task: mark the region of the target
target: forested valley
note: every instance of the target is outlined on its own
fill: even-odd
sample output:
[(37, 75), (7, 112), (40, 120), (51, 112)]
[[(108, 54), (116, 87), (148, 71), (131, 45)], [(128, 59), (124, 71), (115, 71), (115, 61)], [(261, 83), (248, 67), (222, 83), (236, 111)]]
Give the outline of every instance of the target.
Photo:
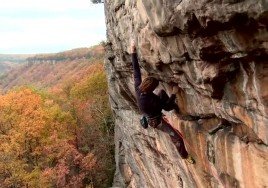
[(104, 48), (100, 45), (89, 48), (82, 48), (54, 54), (39, 54), (28, 58), (26, 63), (3, 74), (0, 79), (0, 187), (7, 188), (27, 187), (32, 188), (38, 187), (42, 188), (51, 187), (109, 187), (112, 182), (114, 171), (114, 162), (113, 119), (109, 104), (107, 82), (103, 64), (104, 58)]

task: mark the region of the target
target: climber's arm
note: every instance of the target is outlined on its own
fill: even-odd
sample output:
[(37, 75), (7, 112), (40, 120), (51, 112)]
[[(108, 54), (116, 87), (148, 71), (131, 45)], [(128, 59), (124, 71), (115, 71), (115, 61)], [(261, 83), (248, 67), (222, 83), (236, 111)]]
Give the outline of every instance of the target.
[(175, 109), (178, 114), (179, 112), (179, 108), (175, 101), (176, 97), (176, 93), (178, 92), (178, 87), (173, 87), (173, 89), (172, 93), (170, 97), (166, 96), (168, 95), (166, 94), (165, 93), (166, 97), (165, 96), (166, 100), (162, 102), (164, 102), (163, 107), (164, 110), (169, 111), (174, 109), (174, 111)]
[(170, 105), (175, 103), (176, 95), (177, 94), (179, 90), (178, 86), (173, 86), (172, 91), (172, 93), (170, 97), (167, 101), (167, 104)]
[(141, 73), (138, 61), (136, 50), (135, 44), (133, 41), (131, 44), (131, 53), (132, 63), (134, 71), (134, 78), (135, 90), (138, 91), (139, 91), (139, 88), (138, 88), (140, 85), (142, 81), (141, 77)]
[(176, 103), (175, 102), (176, 95), (174, 94), (172, 94), (169, 98), (166, 103), (168, 105)]

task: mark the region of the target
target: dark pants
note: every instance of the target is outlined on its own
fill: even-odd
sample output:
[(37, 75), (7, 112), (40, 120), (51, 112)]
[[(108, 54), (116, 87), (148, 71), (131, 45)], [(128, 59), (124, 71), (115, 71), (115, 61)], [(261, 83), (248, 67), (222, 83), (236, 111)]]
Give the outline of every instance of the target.
[(172, 141), (176, 147), (180, 155), (183, 159), (188, 157), (188, 152), (186, 150), (184, 143), (183, 138), (180, 136), (179, 131), (174, 130), (174, 129), (168, 122), (163, 119), (162, 118), (162, 123), (161, 123), (156, 127), (157, 129), (169, 134), (170, 137)]

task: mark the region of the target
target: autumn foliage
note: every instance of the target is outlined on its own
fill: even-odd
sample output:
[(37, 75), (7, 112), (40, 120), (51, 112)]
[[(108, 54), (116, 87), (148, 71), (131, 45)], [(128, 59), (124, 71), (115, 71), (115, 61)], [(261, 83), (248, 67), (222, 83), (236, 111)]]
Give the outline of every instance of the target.
[(90, 63), (85, 67), (86, 71), (82, 76), (60, 81), (56, 85), (52, 85), (44, 90), (36, 89), (33, 87), (22, 87), (16, 88), (4, 94), (0, 95), (0, 187), (43, 187), (68, 187), (72, 188), (87, 187), (108, 187), (111, 183), (114, 170), (113, 147), (113, 121), (109, 107), (106, 76), (100, 59)]

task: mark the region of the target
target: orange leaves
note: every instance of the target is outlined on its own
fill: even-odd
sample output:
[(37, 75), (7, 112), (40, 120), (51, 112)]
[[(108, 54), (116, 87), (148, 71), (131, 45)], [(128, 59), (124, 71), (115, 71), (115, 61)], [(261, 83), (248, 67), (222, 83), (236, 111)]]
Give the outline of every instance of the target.
[(93, 97), (95, 96), (93, 95), (106, 95), (107, 90), (108, 88), (107, 84), (106, 75), (104, 71), (103, 65), (99, 63), (96, 63), (89, 68), (86, 76), (77, 83), (71, 88), (70, 93), (72, 97), (84, 100), (87, 100)]
[[(26, 135), (33, 137), (38, 137), (40, 131), (44, 125), (44, 118), (45, 114), (41, 107), (42, 102), (40, 96), (34, 93), (29, 89), (25, 88), (18, 91), (12, 91), (5, 95), (0, 97), (0, 113), (1, 121), (0, 119), (1, 124), (9, 124), (18, 132), (22, 132)], [(14, 136), (18, 136), (17, 140), (21, 137), (14, 132)]]
[[(82, 118), (75, 115), (72, 111), (79, 111), (80, 106), (75, 106), (67, 111), (63, 111), (61, 106), (55, 102), (52, 98), (43, 93), (38, 93), (28, 88), (22, 88), (0, 96), (0, 182), (6, 182), (1, 184), (0, 187), (16, 186), (21, 187), (25, 186), (36, 187), (40, 185), (43, 187), (51, 187), (56, 185), (58, 187), (75, 187), (79, 188), (84, 186), (83, 182), (88, 179), (89, 174), (93, 174), (102, 165), (96, 156), (93, 152), (93, 147), (86, 150), (81, 149), (85, 145), (91, 142), (95, 142), (101, 135), (96, 126), (95, 132), (88, 132), (88, 136), (96, 139), (90, 140), (82, 137), (86, 126), (82, 122)], [(86, 103), (85, 107), (90, 103)]]
[[(75, 147), (68, 145), (69, 136), (66, 130), (68, 126), (74, 122), (71, 116), (68, 112), (63, 112), (57, 104), (54, 104), (53, 100), (44, 98), (39, 94), (28, 88), (22, 88), (18, 90), (9, 92), (5, 95), (0, 96), (0, 131), (0, 156), (8, 156), (5, 158), (0, 158), (0, 174), (6, 173), (10, 173), (6, 176), (5, 176), (3, 181), (8, 182), (13, 186), (19, 182), (22, 186), (27, 184), (30, 185), (34, 185), (43, 171), (37, 170), (33, 170), (40, 165), (43, 169), (45, 164), (49, 165), (45, 161), (48, 149), (53, 149), (54, 154), (51, 157), (55, 156), (56, 159), (61, 160), (68, 156), (68, 150)], [(80, 153), (76, 150), (75, 156)], [(0, 182), (3, 177), (0, 175)], [(20, 164), (20, 166), (16, 166), (16, 164)]]
[(82, 162), (82, 166), (84, 170), (88, 170), (89, 171), (93, 169), (97, 163), (97, 159), (96, 156), (95, 156), (91, 153), (87, 154), (83, 159)]
[(0, 187), (58, 187), (83, 187), (89, 185), (108, 187), (112, 180), (112, 176), (114, 164), (113, 155), (113, 144), (111, 141), (113, 137), (112, 129), (113, 125), (111, 116), (111, 112), (108, 101), (108, 88), (102, 60), (91, 62), (87, 59), (73, 60), (75, 61), (57, 63), (48, 65), (44, 63), (29, 65), (29, 68), (24, 68), (23, 79), (49, 88), (49, 93), (34, 90), (26, 87), (11, 91), (4, 95), (0, 95)]

